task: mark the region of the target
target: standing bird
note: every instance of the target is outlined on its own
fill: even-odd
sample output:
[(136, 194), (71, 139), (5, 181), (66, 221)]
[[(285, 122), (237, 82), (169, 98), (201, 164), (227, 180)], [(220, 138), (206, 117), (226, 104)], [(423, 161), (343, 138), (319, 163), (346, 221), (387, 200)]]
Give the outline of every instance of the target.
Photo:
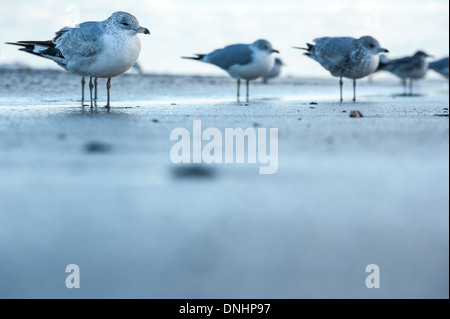
[(429, 68), (440, 74), (448, 79), (449, 79), (449, 57), (447, 57), (430, 63), (429, 66)]
[(363, 78), (373, 73), (377, 68), (379, 64), (379, 53), (384, 52), (390, 52), (386, 49), (382, 48), (377, 40), (370, 36), (365, 36), (358, 39), (347, 37), (325, 37), (314, 40), (315, 45), (311, 44), (307, 44), (307, 48), (294, 47), (298, 49), (306, 50), (305, 55), (318, 62), (334, 76), (340, 78), (340, 102), (343, 103), (343, 78), (353, 79), (354, 96), (353, 101), (356, 102), (356, 80)]
[(111, 79), (124, 73), (130, 69), (138, 59), (141, 48), (141, 44), (137, 34), (150, 34), (149, 30), (140, 26), (138, 20), (131, 14), (124, 12), (114, 12), (107, 20), (99, 22), (85, 22), (74, 28), (66, 27), (58, 31), (52, 41), (20, 41), (12, 44), (24, 47), (20, 50), (52, 60), (72, 73), (82, 76), (82, 84), (84, 93), (84, 77), (90, 77), (89, 86), (90, 90), (91, 108), (93, 107), (93, 90), (94, 86), (93, 79), (102, 78), (107, 78), (107, 103), (106, 108), (110, 108), (110, 97)]
[(182, 57), (185, 59), (191, 59), (215, 65), (226, 71), (232, 78), (237, 79), (237, 100), (240, 101), (240, 88), (241, 80), (246, 80), (247, 88), (247, 103), (249, 100), (249, 86), (251, 81), (261, 77), (270, 72), (276, 62), (273, 53), (278, 53), (280, 52), (272, 48), (272, 44), (265, 40), (259, 40), (251, 44), (239, 44), (231, 45), (208, 54), (199, 54), (195, 57)]
[(406, 93), (408, 84), (407, 81), (410, 80), (409, 87), (409, 95), (412, 96), (413, 94), (413, 81), (424, 78), (429, 68), (429, 64), (426, 59), (431, 56), (423, 51), (417, 51), (413, 56), (390, 60), (386, 59), (383, 59), (378, 68), (377, 71), (387, 71), (399, 77), (402, 81), (404, 89), (404, 95), (408, 95)]
[(271, 79), (278, 77), (281, 73), (282, 66), (284, 66), (284, 65), (281, 59), (276, 57), (274, 66), (271, 71), (264, 76), (263, 77), (263, 82), (264, 84), (268, 84), (268, 81)]

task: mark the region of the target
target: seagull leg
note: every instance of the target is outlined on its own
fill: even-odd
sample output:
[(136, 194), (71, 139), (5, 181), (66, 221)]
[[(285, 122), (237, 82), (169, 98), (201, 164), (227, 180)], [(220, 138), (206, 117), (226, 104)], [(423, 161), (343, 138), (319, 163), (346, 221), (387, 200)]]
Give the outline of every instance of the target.
[(246, 84), (247, 88), (246, 93), (246, 100), (248, 104), (249, 101), (249, 96), (250, 84), (250, 80), (247, 80)]
[(356, 90), (357, 82), (355, 78), (353, 81), (353, 89), (354, 93), (353, 102), (356, 102)]
[(110, 96), (111, 82), (111, 78), (108, 78), (107, 83), (107, 105), (105, 107), (109, 109), (110, 107)]
[(89, 87), (90, 89), (90, 100), (91, 110), (94, 106), (93, 105), (93, 91), (94, 85), (92, 79), (94, 78), (90, 77)]
[(241, 81), (239, 78), (237, 81), (237, 101), (239, 104), (240, 100), (240, 89)]
[(84, 107), (84, 103), (85, 97), (84, 91), (86, 82), (85, 77), (82, 77), (81, 81), (82, 91), (82, 96), (81, 103), (82, 107)]
[(94, 99), (95, 107), (97, 107), (98, 95), (98, 78), (96, 77), (94, 81), (94, 85), (95, 89)]
[(403, 93), (404, 91), (403, 95), (406, 96), (407, 96), (407, 79), (402, 79), (403, 89)]
[(339, 85), (340, 83), (340, 103), (343, 103), (343, 79), (341, 76), (340, 80)]
[(413, 79), (411, 78), (410, 80), (409, 93), (410, 96), (413, 96)]

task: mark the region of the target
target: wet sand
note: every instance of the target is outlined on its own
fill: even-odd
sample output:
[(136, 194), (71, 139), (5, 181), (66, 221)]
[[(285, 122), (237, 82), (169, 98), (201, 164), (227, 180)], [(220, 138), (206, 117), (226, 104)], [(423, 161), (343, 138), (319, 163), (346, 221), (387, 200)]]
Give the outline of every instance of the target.
[[(344, 105), (338, 104), (338, 84), (334, 79), (278, 79), (268, 86), (258, 83), (251, 87), (252, 101), (247, 104), (234, 102), (235, 82), (225, 77), (204, 77), (141, 75), (126, 75), (113, 80), (112, 110), (80, 108), (80, 78), (58, 71), (0, 70), (0, 278), (0, 298), (395, 298), (449, 298), (449, 159), (448, 82), (436, 80), (421, 81), (415, 97), (396, 96), (402, 89), (397, 81), (360, 82), (358, 104), (351, 103), (351, 82), (346, 82)], [(177, 127), (192, 129), (193, 120), (201, 120), (203, 128), (279, 128), (279, 169), (276, 175), (259, 175), (257, 164), (178, 166), (170, 161), (170, 132)], [(65, 287), (65, 267), (75, 263), (81, 268), (81, 289), (70, 290)], [(381, 289), (367, 289), (365, 269), (368, 264), (377, 264), (381, 271)], [(351, 110), (359, 110), (365, 118), (350, 118)], [(104, 103), (105, 91), (101, 80), (100, 99)]]

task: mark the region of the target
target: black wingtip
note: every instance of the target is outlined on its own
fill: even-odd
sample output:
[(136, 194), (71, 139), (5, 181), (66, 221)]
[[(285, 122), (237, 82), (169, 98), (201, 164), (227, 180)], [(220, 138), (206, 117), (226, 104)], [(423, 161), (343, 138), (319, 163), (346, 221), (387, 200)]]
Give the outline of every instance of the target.
[(182, 57), (182, 59), (187, 59), (200, 61), (206, 56), (203, 54), (197, 54), (197, 56), (195, 57)]
[(22, 51), (35, 54), (37, 53), (33, 52), (34, 47), (35, 46), (26, 44), (19, 42), (5, 42), (5, 44), (13, 45), (22, 47), (17, 50)]
[(314, 50), (315, 46), (311, 44), (307, 43), (307, 48), (301, 47), (294, 47), (292, 48), (302, 50), (306, 51), (311, 52)]

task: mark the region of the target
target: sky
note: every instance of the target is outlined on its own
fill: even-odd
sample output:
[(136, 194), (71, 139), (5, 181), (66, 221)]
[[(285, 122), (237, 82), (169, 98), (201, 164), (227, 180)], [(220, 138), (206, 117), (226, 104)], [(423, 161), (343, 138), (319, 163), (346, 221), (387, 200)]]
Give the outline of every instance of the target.
[(292, 46), (302, 46), (316, 38), (326, 36), (347, 36), (358, 37), (370, 34), (392, 53), (388, 56), (393, 58), (411, 55), (420, 48), (439, 58), (449, 55), (449, 2), (445, 0), (353, 0), (276, 0), (228, 0), (223, 2), (202, 0), (107, 0), (82, 0), (78, 1), (56, 0), (0, 0), (0, 64), (19, 63), (39, 68), (59, 68), (53, 62), (18, 51), (16, 47), (5, 45), (6, 41), (31, 40), (50, 40), (55, 32), (65, 26), (73, 26), (84, 21), (103, 21), (116, 11), (126, 11), (136, 16), (142, 26), (146, 27), (152, 32), (151, 36), (141, 36), (142, 49), (139, 61), (145, 72), (161, 74), (225, 75), (223, 71), (214, 66), (180, 58), (197, 53), (207, 53), (230, 44), (239, 43), (251, 43), (260, 38), (268, 39), (280, 53), (280, 57), (286, 65), (282, 75), (293, 76), (329, 76), (328, 72), (322, 69), (319, 64), (302, 55), (299, 50), (294, 50)]

